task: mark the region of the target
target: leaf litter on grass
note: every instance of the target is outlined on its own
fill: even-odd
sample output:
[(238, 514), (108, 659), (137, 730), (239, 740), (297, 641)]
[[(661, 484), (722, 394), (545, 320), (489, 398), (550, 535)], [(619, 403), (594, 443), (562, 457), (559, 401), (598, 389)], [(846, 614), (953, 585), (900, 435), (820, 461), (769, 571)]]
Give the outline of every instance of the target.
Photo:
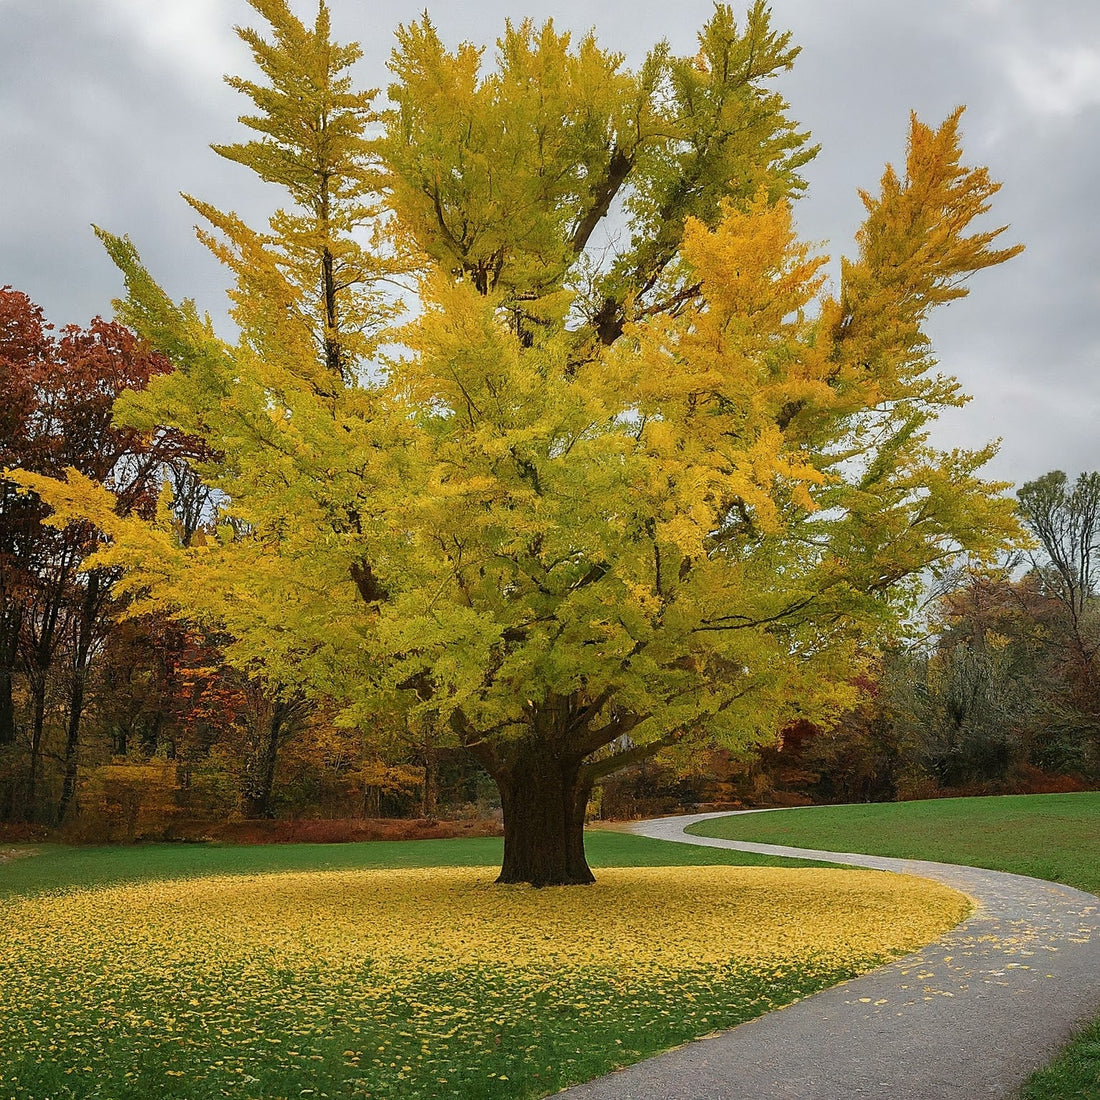
[(354, 870), (223, 876), (71, 890), (7, 902), (0, 913), (0, 1047), (13, 1053), (0, 1074), (0, 1097), (273, 1097), (311, 1095), (321, 1097), (538, 1096), (718, 1028), (728, 1027), (924, 944), (966, 916), (965, 897), (927, 881), (866, 870), (712, 867), (606, 868), (595, 886), (542, 889), (495, 885), (487, 868)]

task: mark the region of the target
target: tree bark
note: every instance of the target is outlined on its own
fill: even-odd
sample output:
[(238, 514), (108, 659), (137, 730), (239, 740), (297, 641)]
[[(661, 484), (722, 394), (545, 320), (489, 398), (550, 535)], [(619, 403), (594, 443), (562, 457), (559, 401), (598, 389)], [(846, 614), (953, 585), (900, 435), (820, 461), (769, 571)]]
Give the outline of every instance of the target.
[(280, 747), (285, 735), (294, 722), (302, 705), (299, 701), (276, 698), (270, 701), (257, 747), (246, 765), (244, 799), (246, 816), (253, 818), (268, 818), (274, 816), (271, 802)]
[(102, 596), (105, 589), (104, 578), (97, 570), (89, 573), (82, 604), (73, 659), (73, 672), (69, 701), (69, 712), (64, 755), (64, 772), (61, 796), (56, 810), (56, 823), (61, 824), (75, 800), (77, 789), (81, 722), (84, 708), (88, 674), (95, 641), (95, 626), (103, 607)]
[(55, 822), (60, 826), (74, 802), (77, 790), (79, 755), (79, 735), (84, 703), (86, 678), (86, 667), (77, 667), (74, 671), (70, 697), (70, 702), (64, 754), (64, 768), (62, 788), (55, 815)]
[(18, 608), (14, 608), (4, 615), (0, 628), (0, 745), (14, 744), (17, 735), (14, 699), (14, 682), (17, 664), (22, 615)]
[(488, 766), (500, 792), (504, 818), (504, 857), (498, 883), (526, 883), (536, 886), (589, 884), (595, 881), (585, 856), (583, 831), (585, 810), (592, 785), (581, 778), (581, 761), (572, 754), (559, 752), (536, 736), (508, 746), (501, 759), (489, 762)]
[(38, 781), (41, 763), (45, 718), (46, 696), (46, 670), (38, 665), (31, 684), (32, 706), (31, 733), (29, 750), (28, 775), (23, 815), (26, 821), (37, 821), (39, 817), (38, 794)]
[(424, 777), (421, 793), (421, 816), (426, 819), (435, 817), (438, 807), (439, 775), (438, 752), (433, 744), (429, 744), (423, 749)]
[(249, 761), (246, 770), (246, 782), (244, 796), (246, 818), (268, 818), (273, 816), (271, 801), (281, 728), (281, 720), (273, 713), (263, 733), (257, 750)]
[(7, 667), (0, 667), (0, 746), (14, 744), (16, 736), (15, 709), (13, 691), (13, 674), (11, 669)]

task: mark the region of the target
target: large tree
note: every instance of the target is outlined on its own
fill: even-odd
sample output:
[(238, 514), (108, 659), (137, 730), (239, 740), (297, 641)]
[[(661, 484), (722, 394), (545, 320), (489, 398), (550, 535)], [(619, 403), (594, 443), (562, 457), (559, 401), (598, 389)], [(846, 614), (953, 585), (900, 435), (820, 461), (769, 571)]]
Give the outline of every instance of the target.
[[(1011, 505), (976, 474), (993, 450), (937, 452), (923, 430), (941, 409), (964, 402), (955, 380), (936, 374), (923, 324), (933, 307), (965, 296), (964, 278), (1017, 252), (993, 247), (1000, 229), (969, 231), (997, 189), (985, 170), (962, 165), (957, 111), (935, 130), (913, 118), (904, 172), (887, 168), (834, 294), (826, 288), (825, 259), (795, 237), (791, 212), (811, 150), (767, 81), (790, 66), (797, 52), (757, 2), (741, 24), (720, 4), (690, 59), (658, 46), (636, 73), (588, 36), (576, 43), (550, 25), (508, 24), (492, 70), (469, 44), (448, 53), (427, 18), (399, 30), (382, 139), (367, 147), (368, 108), (339, 74), (355, 51), (328, 45), (325, 6), (310, 32), (277, 0), (251, 0), (276, 31), (273, 44), (245, 31), (271, 87), (238, 82), (262, 110), (244, 121), (265, 135), (245, 161), (273, 180), (280, 162), (319, 165), (324, 140), (341, 141), (346, 152), (288, 184), (295, 206), (262, 235), (200, 205), (222, 234), (213, 245), (234, 271), (239, 342), (229, 347), (188, 307), (167, 300), (124, 240), (107, 238), (130, 288), (120, 313), (175, 361), (176, 371), (118, 410), (131, 425), (174, 424), (205, 439), (222, 456), (205, 473), (226, 498), (221, 536), (202, 547), (181, 546), (166, 518), (152, 526), (107, 515), (109, 499), (78, 477), (47, 489), (60, 517), (98, 513), (115, 541), (97, 560), (129, 570), (128, 587), (154, 604), (228, 629), (230, 658), (285, 683), (345, 698), (347, 721), (365, 720), (382, 696), (466, 746), (499, 784), (505, 818), (504, 882), (588, 883), (581, 825), (590, 788), (603, 775), (655, 752), (765, 740), (793, 718), (819, 716), (846, 702), (859, 644), (903, 610), (919, 574), (946, 567), (960, 552), (991, 553), (1012, 533)], [(393, 273), (397, 251), (417, 266), (418, 313), (375, 356), (365, 319), (346, 340), (338, 318), (371, 313), (362, 289)], [(349, 226), (324, 218), (321, 182), (395, 242), (373, 259), (356, 250), (353, 279), (324, 282), (326, 254), (345, 255)]]

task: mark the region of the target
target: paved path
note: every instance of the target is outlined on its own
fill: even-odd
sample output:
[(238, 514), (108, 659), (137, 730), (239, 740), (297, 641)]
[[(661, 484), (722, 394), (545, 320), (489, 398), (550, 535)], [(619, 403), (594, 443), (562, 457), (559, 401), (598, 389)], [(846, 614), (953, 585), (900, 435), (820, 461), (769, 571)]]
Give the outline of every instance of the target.
[(1032, 1071), (1047, 1062), (1080, 1024), (1100, 1012), (1100, 898), (1068, 887), (1012, 874), (947, 864), (684, 836), (686, 826), (722, 813), (669, 818), (637, 823), (634, 832), (660, 839), (863, 866), (924, 876), (960, 890), (979, 902), (974, 915), (923, 950), (711, 1038), (703, 1039), (563, 1093), (573, 1100), (850, 1100), (861, 1097), (879, 1100), (980, 1100), (1012, 1096)]

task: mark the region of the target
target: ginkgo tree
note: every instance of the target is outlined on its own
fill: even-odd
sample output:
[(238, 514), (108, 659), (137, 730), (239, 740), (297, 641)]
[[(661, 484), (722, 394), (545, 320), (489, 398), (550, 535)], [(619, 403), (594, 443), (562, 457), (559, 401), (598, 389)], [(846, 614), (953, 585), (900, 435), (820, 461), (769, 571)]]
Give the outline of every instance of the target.
[[(75, 477), (53, 487), (25, 478), (66, 517), (95, 513), (113, 541), (99, 559), (126, 568), (134, 598), (228, 631), (231, 659), (303, 690), (343, 699), (346, 721), (368, 723), (382, 706), (444, 731), (479, 761), (500, 787), (506, 833), (501, 882), (589, 883), (583, 838), (585, 803), (600, 777), (661, 750), (687, 756), (703, 745), (743, 746), (772, 737), (792, 717), (821, 718), (848, 702), (860, 648), (904, 613), (918, 577), (966, 554), (992, 554), (1015, 534), (1011, 504), (978, 475), (993, 450), (938, 452), (924, 430), (940, 411), (966, 401), (954, 379), (937, 374), (924, 324), (932, 308), (966, 295), (965, 278), (1019, 250), (994, 246), (1001, 229), (971, 228), (999, 186), (961, 160), (958, 111), (936, 129), (912, 119), (904, 171), (887, 168), (833, 292), (823, 257), (797, 238), (791, 214), (812, 149), (769, 83), (798, 53), (757, 2), (740, 24), (723, 4), (701, 31), (697, 56), (680, 58), (659, 45), (636, 73), (589, 35), (576, 42), (550, 24), (507, 24), (493, 66), (470, 44), (448, 52), (428, 18), (398, 29), (380, 138), (368, 144), (369, 106), (346, 83), (354, 49), (330, 45), (324, 4), (311, 31), (279, 0), (251, 0), (276, 31), (273, 43), (243, 31), (271, 85), (236, 82), (261, 112), (243, 120), (264, 136), (233, 156), (289, 189), (296, 206), (260, 234), (199, 204), (218, 232), (207, 239), (233, 271), (237, 344), (223, 342), (189, 304), (173, 304), (144, 270), (127, 240), (106, 238), (130, 290), (119, 314), (173, 360), (177, 370), (119, 405), (120, 420), (143, 427), (167, 423), (203, 438), (217, 455), (203, 473), (226, 498), (216, 531), (202, 546), (181, 546), (166, 503), (156, 524), (115, 517), (103, 492)], [(375, 291), (402, 266), (416, 282), (416, 316), (383, 333), (385, 310)], [(320, 186), (346, 201), (350, 220), (325, 219)], [(326, 282), (326, 251), (355, 276)], [(294, 184), (272, 163), (293, 162)]]

